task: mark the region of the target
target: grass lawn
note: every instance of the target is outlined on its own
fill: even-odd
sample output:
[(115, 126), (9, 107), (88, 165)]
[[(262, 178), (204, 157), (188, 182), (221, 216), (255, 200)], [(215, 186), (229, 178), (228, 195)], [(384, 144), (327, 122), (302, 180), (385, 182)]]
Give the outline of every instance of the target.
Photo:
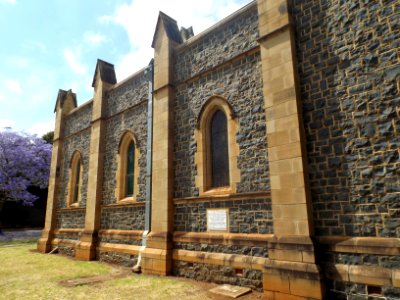
[[(167, 277), (157, 277), (132, 274), (126, 269), (98, 262), (82, 262), (58, 255), (48, 254), (42, 254), (35, 252), (36, 244), (30, 243), (28, 244), (8, 246), (0, 245), (0, 299), (41, 299), (97, 299), (105, 299), (109, 300), (118, 299), (138, 299), (142, 300), (151, 299), (218, 299), (208, 293), (206, 289), (193, 282)], [(96, 283), (76, 285), (76, 280), (83, 277), (103, 278)], [(122, 272), (120, 276), (115, 275)]]
[(14, 245), (19, 244), (17, 245), (26, 244), (30, 244), (35, 243), (37, 242), (37, 238), (30, 238), (28, 239), (24, 239), (8, 241), (1, 241), (0, 239), (0, 247), (3, 246)]

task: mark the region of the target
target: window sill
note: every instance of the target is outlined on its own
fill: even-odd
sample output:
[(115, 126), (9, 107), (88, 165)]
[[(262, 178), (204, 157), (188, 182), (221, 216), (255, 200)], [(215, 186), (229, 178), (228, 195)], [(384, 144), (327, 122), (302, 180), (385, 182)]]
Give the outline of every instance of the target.
[(70, 208), (79, 208), (79, 204), (80, 203), (76, 202), (71, 204), (67, 207)]
[(265, 191), (261, 192), (252, 192), (234, 193), (219, 195), (208, 195), (203, 193), (198, 196), (181, 198), (174, 198), (173, 200), (175, 204), (188, 203), (200, 201), (214, 201), (237, 200), (242, 200), (255, 199), (253, 198), (260, 199), (270, 199), (271, 195), (270, 191)]
[(139, 201), (141, 202), (137, 202), (135, 198), (129, 197), (128, 197), (117, 201), (117, 202), (109, 204), (103, 204), (102, 207), (115, 207), (132, 206), (140, 206), (145, 205), (145, 202)]
[(229, 186), (225, 186), (227, 187), (221, 187), (210, 189), (204, 192), (203, 195), (204, 196), (225, 196), (231, 194), (232, 194), (232, 188)]
[(133, 197), (128, 197), (121, 199), (117, 201), (117, 204), (123, 204), (136, 203), (136, 199)]
[(85, 210), (86, 208), (87, 207), (77, 206), (71, 206), (70, 204), (70, 206), (58, 209), (60, 210), (58, 211), (76, 211)]

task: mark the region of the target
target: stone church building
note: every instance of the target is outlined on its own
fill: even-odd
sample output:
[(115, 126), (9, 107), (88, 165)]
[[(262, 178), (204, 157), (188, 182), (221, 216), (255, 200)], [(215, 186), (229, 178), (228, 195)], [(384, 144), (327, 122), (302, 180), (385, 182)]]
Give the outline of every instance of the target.
[(332, 0), (260, 0), (252, 2), (200, 34), (194, 36), (192, 28), (179, 28), (176, 21), (163, 13), (159, 14), (153, 39), (154, 57), (150, 64), (119, 83), (112, 64), (98, 59), (93, 78), (93, 99), (77, 107), (76, 96), (72, 91), (59, 90), (55, 106), (56, 122), (45, 228), (38, 243), (38, 251), (45, 253), (57, 247), (61, 253), (81, 259), (114, 262), (140, 269), (144, 274), (173, 275), (244, 286), (263, 291), (267, 299), (356, 299), (370, 299), (367, 294), (400, 300), (400, 20), (400, 4), (399, 0), (354, 1)]

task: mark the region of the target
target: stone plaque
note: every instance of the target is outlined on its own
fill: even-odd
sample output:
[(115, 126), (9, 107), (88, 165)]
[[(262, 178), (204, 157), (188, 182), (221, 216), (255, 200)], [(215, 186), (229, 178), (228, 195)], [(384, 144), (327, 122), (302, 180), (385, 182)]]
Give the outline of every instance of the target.
[(210, 290), (210, 292), (221, 295), (226, 296), (233, 298), (237, 298), (241, 296), (250, 292), (251, 292), (251, 289), (249, 288), (244, 287), (234, 286), (228, 284), (224, 284), (224, 285), (219, 286)]
[(207, 230), (210, 231), (228, 231), (228, 209), (208, 209), (207, 212)]

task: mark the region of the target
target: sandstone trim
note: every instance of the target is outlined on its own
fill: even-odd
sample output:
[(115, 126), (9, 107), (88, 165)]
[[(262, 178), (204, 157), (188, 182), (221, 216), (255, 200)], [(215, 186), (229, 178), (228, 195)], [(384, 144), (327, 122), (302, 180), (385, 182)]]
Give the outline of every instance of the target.
[(197, 197), (177, 198), (173, 199), (175, 205), (176, 204), (189, 203), (193, 202), (208, 201), (212, 202), (217, 201), (235, 200), (252, 199), (257, 199), (268, 198), (271, 196), (270, 192), (259, 192), (255, 193), (238, 193), (219, 195), (204, 195)]
[(85, 207), (64, 207), (66, 208), (61, 208), (57, 210), (57, 213), (61, 212), (62, 214), (62, 212), (77, 211), (81, 211), (85, 210)]
[(141, 246), (131, 245), (122, 244), (104, 243), (100, 243), (98, 248), (97, 249), (101, 251), (106, 251), (120, 253), (125, 253), (133, 255), (138, 255), (140, 251)]
[(366, 254), (391, 255), (400, 255), (400, 238), (390, 238), (368, 237), (357, 237), (335, 236), (330, 237), (318, 237), (317, 239), (318, 243), (326, 247), (328, 251), (335, 252), (357, 253)]
[(201, 263), (215, 265), (220, 265), (232, 267), (240, 269), (244, 269), (263, 270), (265, 264), (270, 260), (267, 258), (255, 257), (251, 256), (217, 253), (212, 253), (202, 252), (183, 250), (173, 250), (173, 260), (189, 262)]
[(143, 231), (139, 230), (119, 230), (105, 229), (101, 229), (103, 230), (99, 230), (99, 237), (104, 238), (110, 238), (121, 239), (128, 238), (138, 240), (136, 239), (141, 239), (143, 234)]
[(173, 242), (194, 243), (216, 244), (229, 245), (239, 245), (265, 247), (268, 245), (266, 244), (275, 238), (272, 234), (239, 234), (227, 233), (197, 232), (174, 232), (173, 237)]
[(71, 234), (77, 234), (81, 233), (84, 229), (85, 228), (62, 228), (58, 229), (55, 229), (54, 232), (56, 234), (70, 233)]
[(337, 264), (326, 264), (324, 266), (325, 276), (329, 279), (347, 282), (366, 284), (382, 286), (387, 286), (400, 287), (400, 269), (391, 269), (380, 267), (372, 266), (368, 266)]
[(121, 202), (104, 205), (101, 205), (102, 209), (112, 208), (127, 207), (136, 207), (145, 206), (145, 202), (143, 201), (139, 202), (135, 202), (131, 201), (133, 202)]
[(62, 239), (54, 238), (51, 243), (53, 247), (54, 246), (58, 246), (60, 245), (73, 247), (75, 249), (78, 244), (79, 244), (79, 240)]

